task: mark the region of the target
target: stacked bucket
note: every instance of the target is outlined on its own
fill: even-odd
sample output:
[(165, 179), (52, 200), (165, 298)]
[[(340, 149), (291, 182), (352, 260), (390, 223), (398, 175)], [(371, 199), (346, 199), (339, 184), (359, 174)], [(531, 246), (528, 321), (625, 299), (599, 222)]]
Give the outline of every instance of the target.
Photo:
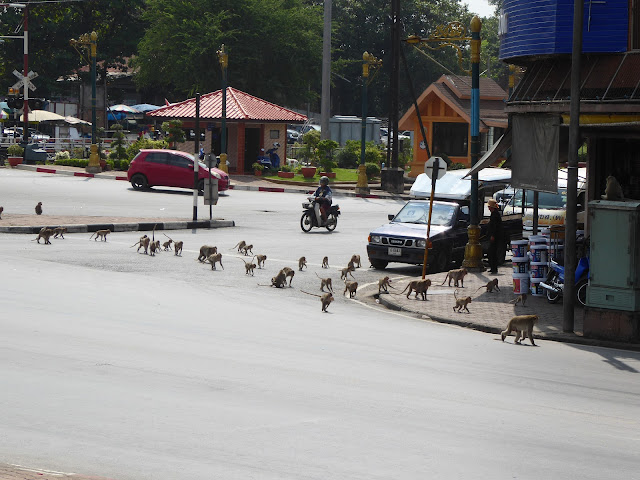
[(529, 270), (530, 282), (530, 293), (535, 296), (544, 296), (544, 289), (539, 285), (547, 276), (549, 265), (549, 257), (548, 253), (550, 245), (550, 237), (543, 235), (533, 235), (529, 237), (529, 250), (530, 266)]
[(528, 242), (527, 240), (512, 240), (511, 243), (513, 272), (512, 276), (513, 280), (513, 286), (514, 294), (518, 295), (524, 293), (529, 293), (530, 280), (529, 275), (530, 262), (527, 250)]

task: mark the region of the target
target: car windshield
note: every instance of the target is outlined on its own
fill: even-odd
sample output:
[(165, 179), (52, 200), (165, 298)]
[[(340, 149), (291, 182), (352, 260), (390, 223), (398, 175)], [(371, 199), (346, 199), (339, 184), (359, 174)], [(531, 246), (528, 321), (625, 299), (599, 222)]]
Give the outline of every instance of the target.
[[(429, 204), (425, 202), (408, 202), (394, 218), (393, 222), (409, 223), (424, 224), (428, 224), (429, 208)], [(432, 212), (431, 225), (437, 225), (446, 226), (451, 224), (456, 208), (454, 205), (439, 203), (434, 203)]]
[[(548, 209), (562, 209), (566, 208), (567, 194), (566, 190), (560, 188), (557, 193), (539, 192), (538, 204), (539, 208)], [(522, 207), (523, 191), (518, 189), (510, 201), (510, 204), (516, 207)], [(530, 190), (526, 190), (525, 203), (524, 207), (532, 208), (534, 203), (533, 201), (534, 191)]]

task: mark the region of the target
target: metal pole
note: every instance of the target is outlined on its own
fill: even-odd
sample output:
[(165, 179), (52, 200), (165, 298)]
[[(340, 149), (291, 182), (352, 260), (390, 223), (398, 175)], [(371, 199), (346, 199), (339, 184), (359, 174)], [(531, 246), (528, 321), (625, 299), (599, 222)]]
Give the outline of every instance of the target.
[(217, 52), (222, 72), (222, 107), (221, 130), (221, 142), (220, 169), (228, 174), (227, 160), (226, 131), (226, 99), (227, 77), (228, 55), (225, 50), (225, 45), (223, 44), (218, 52)]
[(199, 189), (198, 190), (199, 178), (199, 135), (200, 103), (200, 93), (196, 93), (195, 104), (196, 111), (195, 115), (196, 121), (195, 131), (196, 135), (195, 143), (194, 176), (193, 208), (193, 221), (197, 221), (197, 208)]
[(322, 79), (321, 98), (321, 139), (330, 139), (330, 86), (331, 60), (331, 28), (332, 0), (324, 0), (324, 11), (323, 42), (322, 69), (321, 77)]
[(92, 119), (92, 142), (90, 151), (91, 151), (88, 165), (85, 170), (90, 173), (98, 173), (102, 170), (100, 166), (96, 132), (96, 53), (97, 32), (92, 32), (89, 37), (89, 41), (91, 58), (92, 100), (91, 99)]
[[(480, 19), (475, 15), (471, 22), (472, 39), (471, 44), (472, 85), (471, 94), (471, 166), (475, 165), (479, 159), (480, 148), (479, 141), (479, 124), (480, 120), (479, 107), (480, 98), (479, 91), (479, 73), (480, 51), (481, 44), (480, 35), (482, 24)], [(479, 217), (478, 176), (477, 172), (471, 176), (470, 219), (470, 224), (467, 231), (468, 235), (468, 242), (465, 248), (465, 254), (463, 265), (466, 269), (482, 270), (484, 269), (481, 262), (482, 256), (482, 247), (479, 241), (480, 237)]]
[(376, 58), (367, 52), (363, 52), (362, 99), (362, 109), (361, 132), (361, 141), (360, 164), (358, 170), (358, 179), (356, 187), (356, 194), (370, 194), (366, 174), (365, 155), (367, 106), (367, 86), (369, 75), (369, 68), (372, 61)]
[(434, 196), (435, 191), (436, 181), (438, 177), (439, 171), (439, 159), (435, 158), (433, 165), (432, 171), (433, 171), (432, 175), (431, 192), (430, 199), (428, 220), (426, 241), (424, 255), (423, 260), (422, 279), (424, 280), (426, 275), (426, 271), (428, 260), (428, 252), (430, 240), (430, 229)]
[[(23, 7), (24, 31), (24, 47), (23, 58), (24, 62), (23, 69), (23, 121), (24, 119), (23, 128), (23, 144), (28, 144), (29, 137), (28, 118), (29, 107), (28, 105), (29, 93), (28, 82), (29, 84), (28, 71), (29, 71), (28, 66), (28, 6)], [(25, 149), (25, 156), (26, 154), (26, 147)]]
[(571, 75), (569, 141), (567, 183), (567, 200), (565, 220), (565, 258), (564, 262), (565, 272), (563, 302), (563, 332), (574, 332), (574, 309), (576, 297), (575, 281), (576, 259), (577, 196), (578, 151), (580, 136), (579, 124), (580, 106), (580, 79), (582, 44), (583, 20), (583, 0), (574, 0), (573, 39)]

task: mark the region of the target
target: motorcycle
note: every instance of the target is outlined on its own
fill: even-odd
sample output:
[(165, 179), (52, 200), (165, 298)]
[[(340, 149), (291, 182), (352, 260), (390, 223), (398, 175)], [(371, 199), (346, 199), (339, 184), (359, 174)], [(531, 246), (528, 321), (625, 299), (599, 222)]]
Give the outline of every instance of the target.
[[(557, 303), (563, 294), (564, 286), (565, 271), (564, 266), (559, 263), (555, 258), (551, 258), (549, 272), (545, 281), (539, 284), (545, 291), (548, 303)], [(579, 258), (575, 273), (575, 282), (577, 302), (584, 307), (586, 303), (586, 293), (589, 275), (589, 260), (588, 255), (584, 254), (586, 246), (583, 242), (583, 252)]]
[(277, 151), (280, 146), (278, 142), (273, 143), (273, 147), (265, 152), (262, 148), (263, 153), (264, 154), (258, 157), (258, 162), (267, 169), (277, 169), (280, 164), (280, 158)]
[(318, 224), (314, 207), (316, 202), (313, 197), (308, 197), (308, 202), (302, 202), (303, 212), (300, 222), (301, 228), (303, 231), (308, 233), (313, 227), (324, 228), (331, 232), (336, 229), (338, 217), (341, 212), (338, 204), (331, 205), (329, 210), (327, 213), (327, 220), (322, 225)]

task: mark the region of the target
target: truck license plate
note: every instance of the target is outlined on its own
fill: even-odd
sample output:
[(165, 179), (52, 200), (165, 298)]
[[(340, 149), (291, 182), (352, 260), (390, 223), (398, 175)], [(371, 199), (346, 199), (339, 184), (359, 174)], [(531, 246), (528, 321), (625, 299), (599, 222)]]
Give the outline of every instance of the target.
[(388, 255), (399, 256), (401, 256), (401, 248), (395, 247), (389, 247), (388, 250)]

